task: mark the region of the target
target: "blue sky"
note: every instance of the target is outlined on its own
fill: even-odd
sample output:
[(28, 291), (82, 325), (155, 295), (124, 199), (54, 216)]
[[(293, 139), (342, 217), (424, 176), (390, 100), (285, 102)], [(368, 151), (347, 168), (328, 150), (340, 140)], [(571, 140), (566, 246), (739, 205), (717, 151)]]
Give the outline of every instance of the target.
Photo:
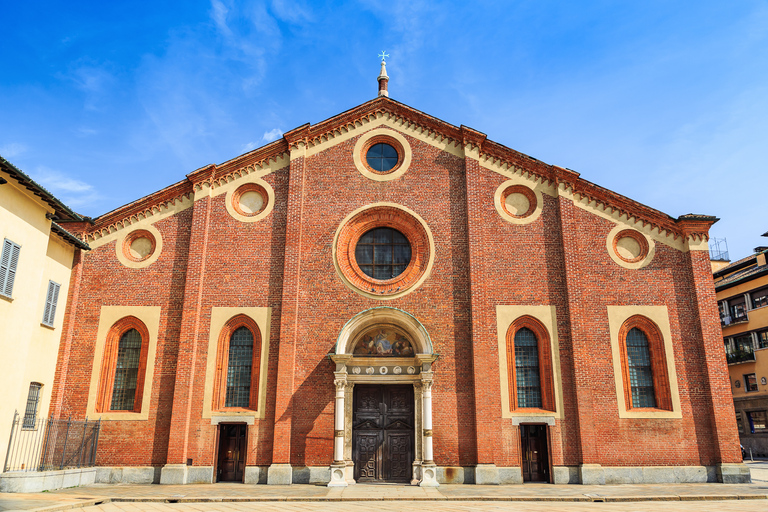
[(5, 22), (0, 47), (0, 153), (78, 211), (94, 217), (183, 179), (185, 174), (210, 163), (220, 163), (261, 145), (306, 122), (316, 123), (375, 97), (379, 51), (389, 52), (390, 97), (456, 125), (464, 124), (487, 134), (489, 138), (546, 162), (577, 170), (582, 177), (674, 216), (692, 212), (720, 216), (710, 234), (727, 239), (732, 259), (748, 255), (756, 245), (768, 245), (765, 196), (768, 189), (768, 3), (764, 1), (553, 1), (465, 2), (375, 1), (322, 2), (197, 0), (140, 2), (4, 2), (0, 12)]

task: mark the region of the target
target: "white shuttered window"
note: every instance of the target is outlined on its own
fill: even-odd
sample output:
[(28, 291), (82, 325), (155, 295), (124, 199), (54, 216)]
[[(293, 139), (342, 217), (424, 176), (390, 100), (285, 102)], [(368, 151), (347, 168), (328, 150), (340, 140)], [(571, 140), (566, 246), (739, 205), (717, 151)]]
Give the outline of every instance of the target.
[(3, 242), (2, 252), (0, 256), (0, 294), (8, 297), (12, 297), (12, 292), (20, 251), (20, 246), (5, 238)]
[(49, 284), (46, 299), (43, 319), (42, 323), (52, 327), (54, 322), (60, 287), (59, 284), (49, 280)]

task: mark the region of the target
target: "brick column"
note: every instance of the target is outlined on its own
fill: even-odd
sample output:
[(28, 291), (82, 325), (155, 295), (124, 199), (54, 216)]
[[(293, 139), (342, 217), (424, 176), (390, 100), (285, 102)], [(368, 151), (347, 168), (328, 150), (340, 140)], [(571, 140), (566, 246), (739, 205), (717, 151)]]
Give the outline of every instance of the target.
[[(691, 334), (700, 335), (706, 366), (708, 397), (711, 403), (711, 420), (712, 436), (710, 440), (713, 446), (715, 461), (718, 471), (718, 479), (724, 483), (744, 483), (750, 481), (749, 470), (742, 462), (733, 401), (725, 352), (723, 346), (723, 337), (719, 317), (709, 256), (707, 250), (691, 250), (688, 254), (692, 273), (693, 297), (698, 314), (698, 321), (694, 320)], [(696, 333), (700, 325), (701, 331)]]
[(202, 328), (203, 294), (205, 284), (207, 251), (211, 209), (210, 185), (216, 168), (213, 164), (210, 168), (210, 179), (194, 185), (194, 202), (182, 312), (172, 411), (167, 459), (161, 473), (160, 484), (175, 484), (198, 483), (187, 480), (188, 471), (187, 462), (194, 450), (195, 439), (191, 439), (194, 405), (193, 398), (195, 378), (204, 364), (199, 359), (207, 348), (207, 329)]
[[(593, 356), (594, 342), (586, 325), (586, 314), (583, 304), (590, 298), (584, 296), (584, 287), (581, 281), (581, 269), (579, 239), (579, 226), (576, 216), (578, 210), (569, 197), (558, 195), (560, 227), (563, 247), (566, 289), (567, 289), (567, 316), (570, 327), (569, 337), (572, 349), (574, 373), (573, 380), (576, 398), (576, 409), (578, 413), (578, 435), (581, 457), (580, 471), (583, 484), (605, 484), (604, 476), (597, 453), (598, 442), (593, 425), (594, 393), (592, 386), (592, 373), (590, 366)], [(570, 193), (567, 183), (558, 181), (559, 194)], [(556, 168), (555, 173), (570, 173), (567, 170)]]
[(292, 435), (293, 398), (295, 383), (295, 364), (298, 323), (303, 221), (303, 206), (305, 178), (306, 133), (310, 125), (306, 125), (284, 135), (289, 145), (290, 153), (289, 184), (287, 204), (286, 233), (281, 320), (278, 360), (273, 451), (272, 465), (268, 468), (267, 484), (284, 485), (292, 483), (291, 455)]
[(62, 417), (62, 411), (67, 409), (64, 402), (67, 386), (68, 370), (75, 328), (78, 324), (77, 319), (77, 314), (80, 302), (80, 291), (83, 269), (83, 251), (77, 247), (74, 253), (68, 294), (60, 344), (49, 411), (49, 416)]
[(462, 125), (462, 132), (465, 156), (465, 173), (467, 197), (467, 208), (469, 269), (471, 292), (470, 315), (472, 358), (474, 377), (474, 404), (464, 404), (468, 408), (474, 406), (477, 461), (475, 480), (477, 484), (499, 484), (500, 480), (495, 457), (501, 442), (501, 404), (498, 392), (487, 392), (499, 383), (495, 307), (489, 302), (486, 287), (494, 285), (485, 280), (486, 268), (485, 246), (482, 209), (488, 206), (489, 196), (481, 190), (478, 184), (486, 173), (479, 165), (480, 152), (485, 135)]

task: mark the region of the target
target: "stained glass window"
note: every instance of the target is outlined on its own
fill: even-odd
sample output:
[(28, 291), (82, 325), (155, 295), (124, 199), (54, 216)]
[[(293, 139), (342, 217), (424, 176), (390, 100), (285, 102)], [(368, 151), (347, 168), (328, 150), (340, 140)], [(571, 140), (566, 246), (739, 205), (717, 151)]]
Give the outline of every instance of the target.
[(397, 151), (391, 145), (383, 143), (377, 143), (370, 147), (366, 155), (367, 164), (375, 171), (380, 172), (386, 172), (391, 170), (397, 165), (398, 159)]
[(254, 340), (252, 332), (247, 327), (240, 327), (235, 330), (230, 339), (229, 350), (225, 407), (250, 407), (250, 398), (252, 367), (253, 349)]
[(134, 406), (137, 384), (142, 340), (139, 332), (135, 329), (131, 329), (123, 334), (119, 342), (113, 391), (112, 395), (111, 410), (133, 410)]
[(390, 228), (383, 227), (373, 229), (365, 233), (358, 242), (355, 251), (356, 262), (363, 272), (374, 279), (385, 280), (396, 277), (404, 271), (411, 259), (411, 247), (407, 238), (397, 230)]
[(632, 406), (636, 408), (651, 408), (656, 407), (656, 403), (648, 339), (645, 333), (637, 328), (632, 328), (627, 335), (626, 343), (630, 385), (632, 398)]
[(518, 407), (542, 408), (542, 398), (540, 380), (538, 350), (538, 342), (534, 333), (529, 328), (522, 328), (516, 332), (514, 340), (517, 395)]

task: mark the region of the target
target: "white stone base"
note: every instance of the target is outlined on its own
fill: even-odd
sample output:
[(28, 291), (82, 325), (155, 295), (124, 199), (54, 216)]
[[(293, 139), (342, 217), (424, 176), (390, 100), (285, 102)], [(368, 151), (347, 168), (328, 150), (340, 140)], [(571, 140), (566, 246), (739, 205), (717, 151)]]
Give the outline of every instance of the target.
[(743, 463), (724, 463), (716, 465), (716, 472), (718, 481), (726, 484), (751, 483), (751, 476), (749, 467)]
[(244, 473), (244, 484), (267, 484), (267, 479), (268, 467), (264, 466), (246, 466)]
[(292, 485), (293, 470), (290, 464), (273, 464), (268, 467), (267, 484), (270, 485)]
[(583, 485), (605, 485), (605, 473), (602, 466), (599, 464), (582, 464), (579, 466), (580, 480)]
[(160, 482), (161, 468), (159, 467), (143, 466), (145, 467), (96, 467), (96, 483), (119, 484), (119, 483), (142, 484), (156, 484)]
[(477, 464), (475, 467), (475, 484), (480, 485), (499, 485), (500, 483), (499, 471), (495, 464)]
[(427, 465), (423, 464), (421, 468), (421, 473), (422, 477), (420, 483), (419, 481), (419, 486), (424, 487), (438, 487), (439, 485), (437, 478), (437, 467), (433, 464)]
[(330, 487), (347, 487), (348, 485), (346, 478), (346, 464), (342, 463), (338, 464), (334, 464), (330, 466), (330, 480), (327, 486)]
[(178, 485), (208, 483), (213, 483), (214, 469), (212, 466), (188, 466), (184, 464), (167, 464), (161, 469), (160, 484), (165, 485)]
[(88, 468), (38, 472), (8, 472), (0, 474), (0, 492), (15, 493), (33, 493), (65, 488), (89, 485), (95, 483), (97, 470), (93, 467)]

